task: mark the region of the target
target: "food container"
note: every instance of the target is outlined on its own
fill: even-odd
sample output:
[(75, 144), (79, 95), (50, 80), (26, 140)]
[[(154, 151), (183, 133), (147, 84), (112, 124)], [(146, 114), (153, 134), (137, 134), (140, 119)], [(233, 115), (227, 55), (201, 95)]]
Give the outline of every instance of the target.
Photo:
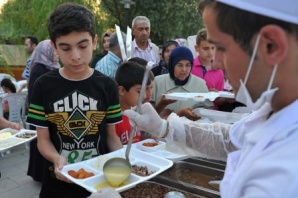
[(14, 129), (6, 128), (2, 130), (0, 130), (0, 134), (10, 134), (10, 135), (0, 139), (0, 152), (2, 152), (9, 149), (24, 143), (30, 142), (32, 140), (37, 137), (37, 135), (36, 131), (24, 129), (22, 129), (19, 131)]
[(204, 198), (204, 196), (197, 195), (186, 191), (182, 189), (178, 189), (174, 187), (166, 185), (167, 184), (160, 184), (156, 182), (151, 181), (147, 181), (137, 185), (133, 188), (120, 193), (120, 195), (124, 198), (162, 198), (169, 192), (179, 192), (183, 194), (185, 198)]
[(222, 161), (215, 160), (211, 160), (203, 158), (195, 157), (191, 157), (193, 158), (188, 158), (183, 160), (183, 161), (197, 165), (200, 165), (209, 167), (222, 170), (225, 170), (226, 166), (226, 162)]
[(164, 149), (165, 145), (165, 143), (160, 141), (157, 142), (156, 140), (152, 139), (147, 139), (137, 143), (137, 148), (138, 148), (143, 151), (150, 152), (158, 151), (159, 150)]
[(133, 144), (132, 147), (133, 148), (138, 149), (145, 152), (148, 152), (159, 157), (168, 159), (174, 162), (177, 161), (184, 159), (188, 157), (187, 155), (179, 154), (175, 153), (165, 150), (166, 143), (163, 141), (159, 141), (157, 146), (151, 148), (147, 147), (144, 146), (143, 143), (150, 142), (157, 142), (153, 139), (147, 139)]
[(0, 140), (1, 140), (11, 137), (20, 131), (14, 129), (8, 128), (4, 128), (6, 129), (0, 130)]
[[(70, 180), (86, 189), (91, 192), (95, 192), (100, 189), (106, 187), (111, 187), (107, 181), (103, 173), (102, 168), (105, 162), (109, 159), (115, 157), (123, 157), (124, 159), (126, 149), (124, 148), (108, 154), (96, 157), (88, 160), (73, 164), (65, 165), (60, 172), (66, 177)], [(156, 176), (169, 168), (173, 165), (173, 162), (167, 159), (156, 156), (146, 152), (143, 152), (137, 149), (132, 148), (130, 152), (130, 162), (132, 165), (136, 165), (140, 167), (146, 167), (149, 174), (139, 175), (135, 173), (131, 174), (126, 181), (119, 186), (115, 188), (116, 191), (121, 192), (131, 188), (140, 183), (148, 180)], [(68, 170), (74, 170), (76, 171), (83, 168), (94, 173), (94, 176), (89, 177), (85, 179), (77, 179), (68, 174)]]
[(185, 185), (192, 186), (193, 188), (197, 188), (204, 191), (211, 192), (215, 195), (219, 195), (218, 191), (208, 184), (209, 181), (222, 179), (223, 175), (224, 175), (224, 171), (222, 170), (209, 167), (185, 162), (183, 161), (179, 161), (181, 162), (176, 162), (173, 167), (161, 174), (156, 177), (156, 179), (173, 181), (177, 181), (178, 183), (182, 183), (181, 182)]

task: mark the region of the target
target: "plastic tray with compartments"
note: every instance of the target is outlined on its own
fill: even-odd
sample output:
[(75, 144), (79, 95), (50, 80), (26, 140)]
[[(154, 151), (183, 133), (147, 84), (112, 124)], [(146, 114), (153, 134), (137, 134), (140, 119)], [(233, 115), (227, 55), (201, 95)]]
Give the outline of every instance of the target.
[[(70, 180), (86, 189), (91, 192), (95, 192), (100, 189), (106, 187), (111, 187), (107, 181), (103, 173), (103, 166), (106, 161), (111, 158), (116, 157), (120, 157), (125, 158), (125, 148), (103, 155), (84, 161), (78, 163), (66, 165), (63, 168), (60, 172), (66, 177)], [(114, 189), (119, 192), (129, 189), (140, 183), (148, 180), (152, 178), (166, 170), (171, 167), (172, 167), (173, 163), (172, 161), (165, 158), (160, 157), (147, 152), (144, 152), (134, 148), (131, 148), (130, 155), (130, 163), (139, 167), (146, 167), (149, 174), (145, 176), (141, 176), (135, 173), (131, 173), (127, 180), (119, 186)], [(70, 170), (77, 171), (82, 168), (86, 169), (85, 170), (94, 174), (95, 175), (84, 179), (77, 179), (68, 174)]]
[(9, 128), (5, 128), (5, 129), (0, 130), (0, 152), (4, 151), (19, 145), (25, 143), (29, 142), (35, 138), (37, 137), (37, 135), (36, 131), (32, 130), (23, 129), (19, 130), (17, 130)]

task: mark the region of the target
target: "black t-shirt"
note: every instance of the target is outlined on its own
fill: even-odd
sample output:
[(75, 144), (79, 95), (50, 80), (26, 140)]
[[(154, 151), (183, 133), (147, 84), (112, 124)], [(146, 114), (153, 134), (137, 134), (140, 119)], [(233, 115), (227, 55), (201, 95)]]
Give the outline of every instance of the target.
[[(97, 71), (96, 71), (89, 77), (85, 79), (76, 81), (66, 79), (59, 74), (59, 70), (55, 70), (45, 74), (35, 82), (32, 95), (27, 118), (27, 122), (38, 127), (46, 127), (49, 129), (51, 141), (60, 155), (64, 156), (68, 163), (73, 163), (83, 161), (99, 155), (104, 154), (109, 152), (107, 145), (107, 133), (106, 128), (107, 124), (114, 124), (122, 121), (118, 93), (118, 87), (115, 81)], [(81, 197), (89, 194), (88, 192), (73, 184), (67, 184), (56, 179), (53, 170), (53, 164), (47, 160), (45, 168), (46, 170), (46, 176), (44, 176), (41, 196), (50, 197), (66, 196), (66, 194), (71, 193), (73, 197)], [(83, 190), (83, 194), (79, 193)]]

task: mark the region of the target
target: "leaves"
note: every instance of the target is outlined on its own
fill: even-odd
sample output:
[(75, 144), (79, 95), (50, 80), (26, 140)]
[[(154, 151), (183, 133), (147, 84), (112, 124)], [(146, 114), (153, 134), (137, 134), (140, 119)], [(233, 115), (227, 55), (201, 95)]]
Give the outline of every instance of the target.
[[(125, 9), (123, 4), (120, 3), (120, 0), (72, 0), (72, 2), (83, 4), (90, 8), (94, 13), (96, 17), (97, 27), (97, 31), (99, 36), (108, 29), (113, 29), (115, 24), (119, 25), (126, 33), (126, 24), (131, 27), (131, 23), (134, 17), (140, 15), (147, 16), (151, 22), (151, 40), (157, 44), (163, 44), (166, 40), (178, 38), (186, 38), (190, 35), (195, 35), (202, 26), (202, 22), (197, 10), (198, 0), (135, 0), (135, 4), (129, 9)], [(0, 18), (0, 37), (3, 40), (9, 39), (18, 44), (23, 44), (23, 41), (20, 42), (20, 38), (27, 35), (36, 35), (40, 41), (48, 38), (47, 27), (46, 25), (48, 16), (52, 11), (56, 7), (62, 3), (70, 1), (64, 0), (10, 0), (3, 6)]]
[[(199, 29), (203, 27), (202, 22), (197, 10), (198, 6), (198, 0), (170, 0), (135, 0), (136, 4), (131, 6), (129, 11), (130, 13), (128, 23), (131, 28), (131, 23), (134, 17), (139, 15), (146, 16), (150, 19), (151, 25), (151, 40), (157, 44), (162, 44), (166, 41), (170, 39), (181, 38), (186, 38), (191, 35), (195, 35)], [(102, 0), (102, 6), (104, 6), (111, 16), (115, 17), (119, 23), (122, 30), (126, 30), (125, 25), (125, 10), (123, 4), (119, 4), (116, 0)]]

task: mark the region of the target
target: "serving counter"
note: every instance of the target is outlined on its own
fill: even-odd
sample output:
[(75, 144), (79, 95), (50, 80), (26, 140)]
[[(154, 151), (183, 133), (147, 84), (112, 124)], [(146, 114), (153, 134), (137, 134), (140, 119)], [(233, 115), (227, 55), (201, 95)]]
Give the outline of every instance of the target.
[(135, 197), (162, 198), (167, 192), (174, 191), (181, 192), (185, 197), (190, 198), (220, 198), (219, 190), (209, 185), (208, 182), (214, 180), (219, 180), (223, 178), (225, 167), (225, 162), (219, 161), (215, 161), (199, 158), (188, 158), (181, 161), (175, 162), (173, 166), (169, 169), (146, 182), (139, 184), (135, 187), (121, 193), (122, 197), (125, 198)]

